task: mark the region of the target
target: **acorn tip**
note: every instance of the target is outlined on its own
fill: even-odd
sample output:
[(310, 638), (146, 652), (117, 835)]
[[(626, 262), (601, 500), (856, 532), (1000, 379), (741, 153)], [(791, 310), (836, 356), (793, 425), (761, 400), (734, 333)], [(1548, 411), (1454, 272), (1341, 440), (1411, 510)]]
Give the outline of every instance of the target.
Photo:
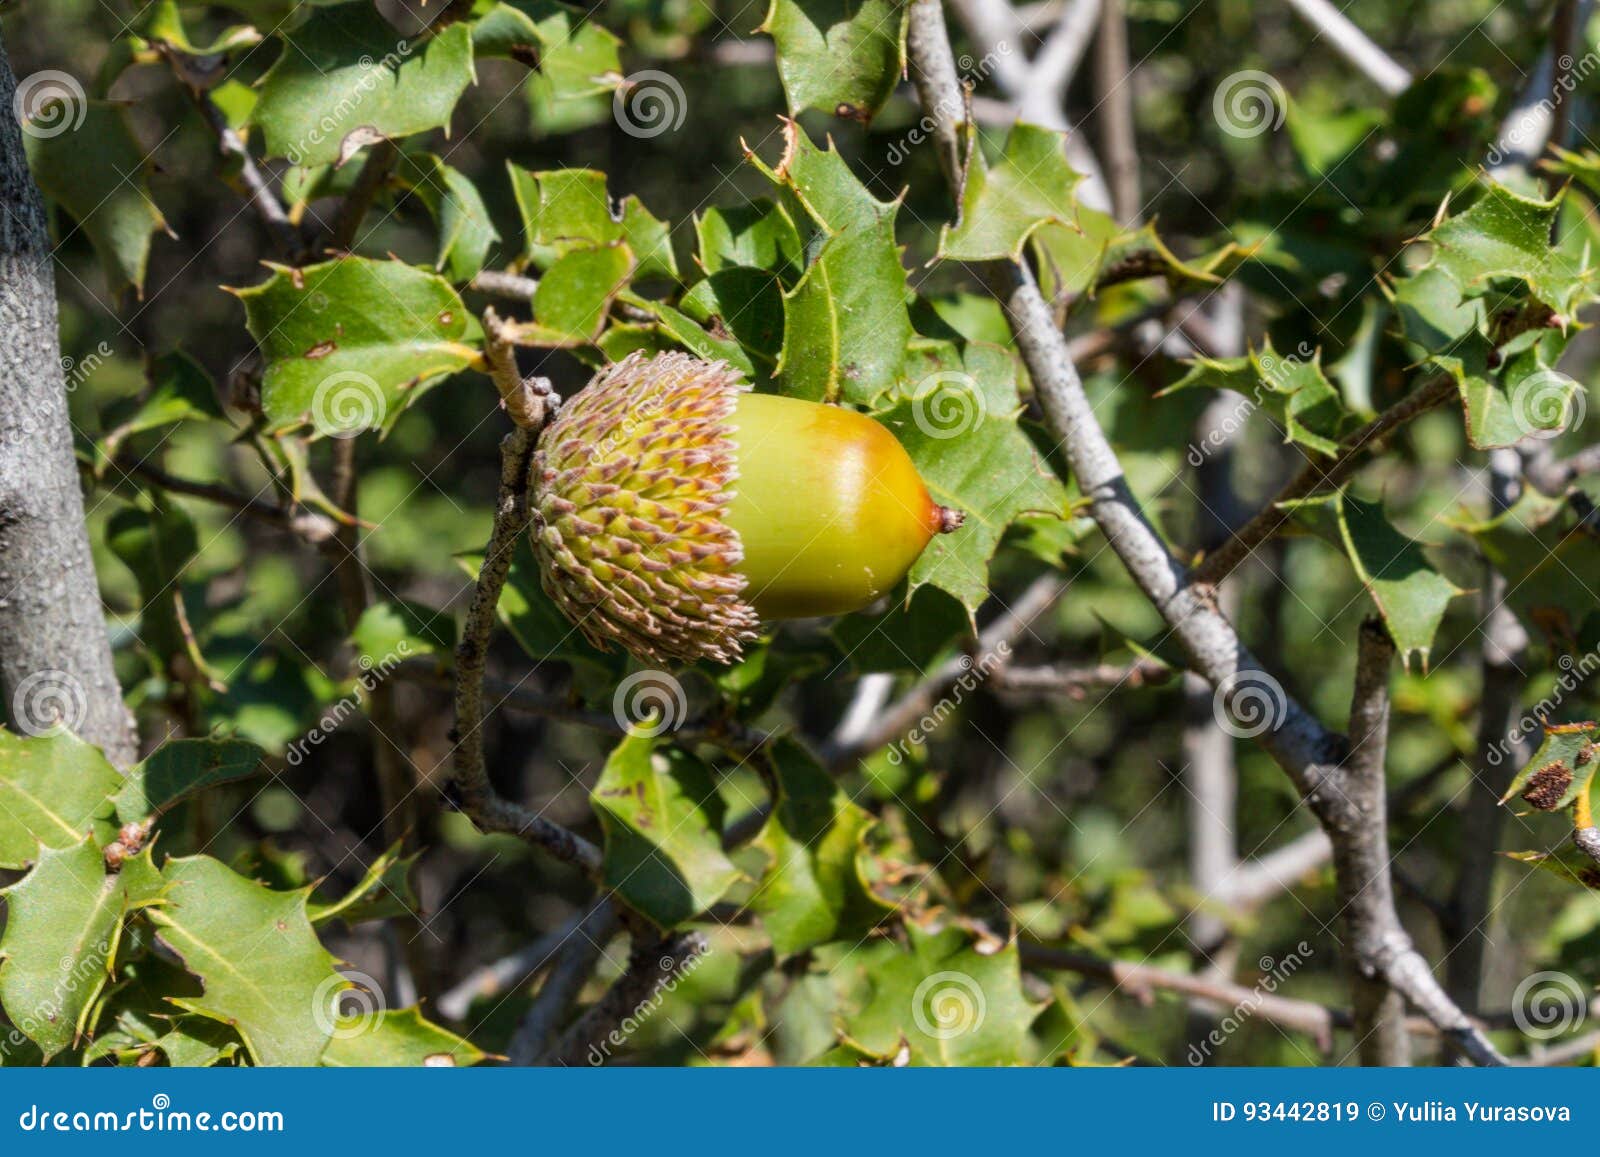
[(942, 506), (936, 506), (936, 512), (937, 524), (935, 533), (944, 534), (951, 533), (959, 529), (965, 522), (966, 514), (962, 511), (953, 508)]

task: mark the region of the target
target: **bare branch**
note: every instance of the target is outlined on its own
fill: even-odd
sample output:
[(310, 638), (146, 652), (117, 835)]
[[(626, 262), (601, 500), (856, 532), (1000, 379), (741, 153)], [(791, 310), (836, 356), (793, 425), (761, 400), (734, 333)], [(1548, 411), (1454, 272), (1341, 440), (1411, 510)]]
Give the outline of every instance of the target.
[(1102, 0), (1071, 0), (1064, 8), (1058, 21), (1031, 62), (1031, 85), (1047, 88), (1055, 94), (1057, 101), (1062, 100), (1076, 73), (1077, 68), (1100, 19)]
[[(1232, 697), (1252, 679), (1270, 679), (1209, 595), (1210, 588), (1196, 584), (1170, 552), (1134, 497), (1068, 354), (1067, 344), (1029, 270), (1008, 261), (985, 265), (983, 273), (1004, 308), (1052, 434), (1062, 444), (1065, 459), (1097, 525), (1131, 577), (1159, 611), (1196, 672)], [(1337, 847), (1347, 836), (1346, 815), (1338, 805), (1339, 765), (1347, 744), (1324, 728), (1302, 705), (1285, 693), (1276, 722), (1256, 738), (1306, 798)], [(1479, 1063), (1499, 1063), (1503, 1060), (1441, 990), (1400, 926), (1391, 904), (1378, 955), (1383, 975), (1447, 1033), (1468, 1044)], [(924, 27), (916, 42), (922, 52), (950, 53), (939, 0), (912, 0), (909, 20)], [(955, 94), (933, 92), (923, 111), (931, 120), (951, 116)], [(953, 73), (949, 63), (923, 61), (921, 71), (932, 78)]]
[(461, 808), (481, 830), (512, 833), (595, 876), (603, 862), (600, 849), (575, 833), (498, 794), (488, 777), (483, 755), (484, 679), (489, 642), (496, 620), (496, 608), (505, 583), (517, 538), (528, 527), (527, 479), (536, 433), (526, 427), (516, 427), (501, 441), (502, 469), (493, 528), (456, 651), (455, 727), (452, 731), (454, 779), (461, 796)]
[(1297, 13), (1315, 28), (1335, 49), (1385, 93), (1395, 97), (1413, 82), (1409, 71), (1386, 53), (1351, 21), (1329, 0), (1287, 0)]
[(326, 543), (339, 532), (339, 523), (326, 515), (314, 511), (278, 505), (218, 484), (204, 483), (178, 477), (146, 462), (115, 462), (112, 468), (120, 473), (143, 480), (161, 489), (229, 507), (253, 519), (283, 527), (314, 546)]
[(627, 970), (597, 1002), (589, 1007), (579, 1019), (560, 1039), (543, 1062), (559, 1066), (600, 1065), (611, 1057), (607, 1037), (630, 1016), (638, 1018), (662, 989), (672, 983), (710, 949), (698, 931), (670, 935), (653, 941), (636, 938)]
[(622, 929), (617, 910), (609, 899), (601, 899), (594, 904), (564, 943), (534, 1001), (516, 1030), (507, 1051), (511, 1063), (520, 1066), (534, 1065), (550, 1048), (552, 1042), (602, 958), (606, 944)]
[(1101, 115), (1101, 148), (1106, 160), (1106, 169), (1114, 215), (1119, 223), (1129, 227), (1136, 225), (1142, 216), (1139, 177), (1139, 161), (1135, 131), (1133, 78), (1129, 59), (1125, 0), (1103, 0), (1097, 46), (1095, 76), (1098, 99), (1097, 108)]
[(536, 279), (507, 272), (483, 270), (470, 283), (470, 288), (486, 294), (526, 304), (530, 302), (539, 285)]

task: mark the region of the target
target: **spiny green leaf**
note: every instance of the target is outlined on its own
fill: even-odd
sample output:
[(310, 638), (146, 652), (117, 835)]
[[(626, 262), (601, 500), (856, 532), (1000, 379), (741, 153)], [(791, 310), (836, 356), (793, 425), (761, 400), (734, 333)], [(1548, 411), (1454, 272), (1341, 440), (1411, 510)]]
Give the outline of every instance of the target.
[(245, 305), (248, 326), (266, 361), (261, 393), (262, 408), (275, 427), (285, 429), (309, 422), (321, 434), (347, 435), (392, 423), (403, 409), (440, 378), (477, 363), (481, 330), (446, 279), (399, 262), (348, 257), (301, 269), (270, 265), (272, 276), (262, 285), (233, 291)]
[(130, 285), (142, 296), (153, 233), (170, 230), (150, 195), (148, 185), (149, 156), (133, 133), (126, 105), (100, 101), (70, 101), (62, 99), (28, 110), (37, 128), (26, 135), (29, 164), (39, 188), (50, 201), (59, 206), (84, 230), (100, 259), (113, 292)]
[(245, 778), (261, 769), (263, 753), (255, 744), (236, 739), (193, 738), (170, 740), (129, 771), (125, 784), (114, 799), (118, 819), (125, 823), (164, 813), (183, 800), (207, 788)]
[(540, 280), (532, 302), (535, 322), (519, 329), (521, 340), (531, 345), (565, 347), (589, 344), (596, 340), (605, 324), (611, 303), (626, 286), (635, 268), (633, 253), (625, 244), (618, 242), (596, 248), (578, 249), (565, 253), (553, 263)]
[(725, 808), (708, 768), (686, 752), (675, 748), (657, 751), (655, 738), (639, 732), (622, 740), (612, 752), (590, 797), (605, 834), (604, 885), (617, 891), (625, 902), (663, 928), (671, 928), (697, 915), (717, 901), (740, 875), (722, 851), (721, 834)]
[(1237, 391), (1248, 400), (1240, 407), (1244, 414), (1257, 405), (1263, 406), (1284, 426), (1286, 442), (1299, 444), (1330, 457), (1338, 452), (1340, 439), (1354, 423), (1353, 416), (1344, 407), (1341, 395), (1322, 372), (1320, 351), (1284, 356), (1274, 349), (1269, 339), (1260, 350), (1239, 358), (1195, 358), (1184, 377), (1163, 391), (1163, 395), (1198, 387)]
[(123, 779), (97, 748), (63, 729), (32, 738), (0, 730), (0, 868), (20, 869), (36, 859), (41, 847), (58, 850), (74, 847), (91, 831), (103, 842), (111, 840), (112, 798), (123, 785)]
[(499, 236), (480, 194), (470, 179), (435, 155), (406, 156), (397, 171), (416, 197), (421, 200), (435, 220), (439, 236), (435, 267), (456, 283), (468, 282), (482, 270), (486, 257)]
[(837, 968), (861, 971), (872, 994), (863, 1007), (842, 1017), (844, 1038), (869, 1053), (889, 1057), (906, 1048), (912, 1065), (983, 1066), (1030, 1064), (1035, 1058), (1028, 1030), (1042, 1010), (1024, 995), (1016, 943), (974, 942), (966, 932), (953, 928), (932, 932), (908, 925), (908, 948), (881, 940), (851, 953)]
[(1430, 565), (1419, 543), (1402, 535), (1389, 523), (1380, 505), (1367, 504), (1342, 491), (1285, 505), (1299, 520), (1343, 550), (1381, 614), (1406, 667), (1413, 651), (1420, 652), (1423, 672), (1427, 671), (1431, 644), (1448, 602), (1463, 592)]
[(905, 36), (909, 7), (905, 0), (773, 0), (759, 30), (773, 37), (779, 74), (785, 90), (791, 116), (808, 109), (819, 109), (844, 117), (869, 122), (886, 103), (905, 70)]
[(1586, 618), (1595, 611), (1592, 576), (1600, 572), (1600, 543), (1577, 527), (1565, 501), (1540, 495), (1530, 487), (1511, 509), (1486, 522), (1462, 527), (1473, 536), (1488, 562), (1507, 580), (1507, 601), (1526, 626), (1546, 637), (1558, 651), (1577, 651), (1580, 631)]
[(1020, 261), (1025, 244), (1038, 227), (1050, 223), (1077, 229), (1074, 190), (1082, 178), (1066, 161), (1065, 134), (1019, 122), (1011, 130), (1000, 158), (992, 168), (984, 158), (974, 124), (968, 130), (968, 167), (963, 186), (960, 220), (942, 231), (938, 256), (950, 260), (973, 261), (1007, 258)]
[(751, 901), (781, 959), (830, 940), (861, 936), (893, 909), (871, 891), (862, 864), (865, 835), (876, 820), (849, 797), (801, 743), (783, 737), (767, 747), (766, 757), (776, 795), (773, 810), (755, 843), (771, 858)]
[(261, 33), (252, 25), (234, 25), (226, 27), (209, 44), (196, 45), (187, 32), (178, 0), (156, 0), (134, 24), (134, 28), (148, 41), (160, 42), (190, 57), (206, 57), (223, 55), (258, 44), (262, 39)]
[(71, 1046), (81, 1032), (85, 1015), (108, 980), (109, 962), (114, 957), (126, 910), (151, 898), (142, 886), (155, 878), (146, 854), (143, 865), (122, 876), (108, 874), (100, 846), (90, 837), (63, 848), (45, 848), (34, 868), (18, 883), (4, 890), (8, 915), (4, 935), (0, 939), (0, 1001), (9, 1020), (36, 1042), (47, 1059)]
[(786, 123), (786, 152), (775, 171), (747, 152), (750, 162), (795, 199), (822, 239), (814, 258), (794, 287), (785, 293), (784, 339), (776, 370), (782, 393), (813, 401), (846, 401), (870, 406), (896, 383), (913, 332), (906, 304), (906, 276), (895, 240), (894, 224), (899, 202), (883, 202), (872, 196), (832, 145), (820, 150), (793, 121)]
[(411, 882), (410, 873), (422, 852), (401, 855), (401, 844), (397, 842), (370, 864), (359, 883), (339, 899), (327, 904), (312, 900), (307, 905), (308, 918), (314, 926), (337, 919), (349, 926), (418, 911), (420, 904)]
[(282, 33), (286, 46), (263, 80), (251, 121), (262, 129), (267, 153), (301, 166), (344, 163), (362, 147), (381, 139), (397, 139), (448, 125), (458, 99), (475, 78), (471, 27), (461, 22), (425, 39), (403, 37), (368, 4), (344, 4), (315, 10), (303, 24)]
[(150, 911), (160, 939), (204, 985), (201, 996), (174, 998), (175, 1005), (235, 1027), (256, 1063), (264, 1065), (316, 1065), (329, 1039), (338, 992), (350, 985), (333, 970), (333, 959), (319, 943), (308, 920), (305, 892), (278, 893), (256, 884), (205, 855), (169, 860), (163, 873), (169, 883), (165, 906)]
[(695, 220), (700, 265), (709, 276), (731, 267), (745, 267), (773, 272), (787, 288), (798, 280), (804, 265), (803, 244), (794, 220), (786, 208), (767, 198), (758, 198), (747, 205), (709, 209)]
[(1531, 293), (1558, 314), (1570, 319), (1579, 305), (1593, 298), (1600, 271), (1579, 265), (1567, 254), (1551, 245), (1551, 232), (1563, 194), (1546, 201), (1521, 195), (1492, 180), (1477, 200), (1463, 212), (1450, 216), (1424, 236), (1435, 248), (1433, 264), (1453, 278), (1467, 297), (1487, 293), (1495, 279), (1515, 279), (1524, 282)]
[(637, 276), (678, 276), (668, 225), (650, 213), (633, 194), (614, 205), (608, 193), (604, 173), (580, 168), (533, 172), (511, 164), (508, 171), (525, 230), (526, 257), (540, 269), (550, 270), (560, 258), (575, 251), (625, 243), (638, 262)]

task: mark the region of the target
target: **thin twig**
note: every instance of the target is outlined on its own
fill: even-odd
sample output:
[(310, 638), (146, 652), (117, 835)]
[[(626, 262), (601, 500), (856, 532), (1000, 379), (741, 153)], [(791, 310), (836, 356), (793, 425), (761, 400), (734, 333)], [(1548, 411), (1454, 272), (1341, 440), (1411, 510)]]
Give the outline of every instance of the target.
[(1311, 461), (1270, 501), (1220, 548), (1203, 559), (1192, 572), (1191, 583), (1213, 586), (1286, 525), (1291, 515), (1282, 505), (1333, 488), (1346, 479), (1380, 440), (1401, 426), (1457, 396), (1457, 386), (1449, 378), (1436, 376), (1345, 439), (1331, 462)]
[(621, 928), (617, 910), (608, 898), (595, 903), (563, 945), (535, 999), (520, 1023), (507, 1050), (511, 1064), (521, 1066), (534, 1065), (546, 1053), (602, 958), (605, 947)]
[(622, 976), (566, 1031), (542, 1061), (556, 1066), (602, 1065), (612, 1057), (618, 1029), (628, 1017), (640, 1019), (660, 993), (710, 950), (699, 932), (687, 932), (652, 940), (636, 937), (628, 966)]
[(205, 483), (177, 477), (149, 463), (116, 461), (112, 468), (120, 473), (147, 481), (158, 488), (231, 508), (249, 517), (287, 529), (311, 545), (320, 545), (332, 539), (339, 531), (339, 524), (332, 518), (314, 511), (281, 506), (218, 484)]
[(483, 753), (484, 681), (489, 642), (496, 622), (496, 609), (509, 572), (514, 546), (528, 524), (527, 493), (528, 475), (536, 433), (527, 427), (514, 427), (501, 443), (502, 468), (493, 528), (456, 651), (455, 725), (452, 731), (454, 780), (460, 793), (460, 807), (481, 830), (514, 834), (594, 876), (601, 870), (601, 850), (581, 836), (500, 795), (489, 780)]
[(1097, 46), (1095, 75), (1101, 121), (1101, 146), (1104, 156), (1114, 215), (1119, 223), (1128, 227), (1136, 225), (1142, 215), (1139, 185), (1139, 162), (1135, 130), (1133, 77), (1130, 67), (1125, 0), (1103, 0)]
[(468, 284), (470, 288), (488, 295), (528, 304), (539, 286), (536, 279), (508, 272), (483, 270)]

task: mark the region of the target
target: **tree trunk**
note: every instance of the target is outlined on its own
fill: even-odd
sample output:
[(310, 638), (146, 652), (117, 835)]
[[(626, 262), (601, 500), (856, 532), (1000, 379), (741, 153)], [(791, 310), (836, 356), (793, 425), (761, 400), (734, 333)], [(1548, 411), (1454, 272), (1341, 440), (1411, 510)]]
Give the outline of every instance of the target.
[(87, 534), (60, 352), (52, 258), (42, 201), (27, 168), (21, 128), (12, 115), (17, 84), (0, 41), (0, 685), (6, 718), (17, 731), (36, 734), (59, 722), (102, 748), (115, 765), (127, 766), (137, 758), (137, 737), (117, 682)]

